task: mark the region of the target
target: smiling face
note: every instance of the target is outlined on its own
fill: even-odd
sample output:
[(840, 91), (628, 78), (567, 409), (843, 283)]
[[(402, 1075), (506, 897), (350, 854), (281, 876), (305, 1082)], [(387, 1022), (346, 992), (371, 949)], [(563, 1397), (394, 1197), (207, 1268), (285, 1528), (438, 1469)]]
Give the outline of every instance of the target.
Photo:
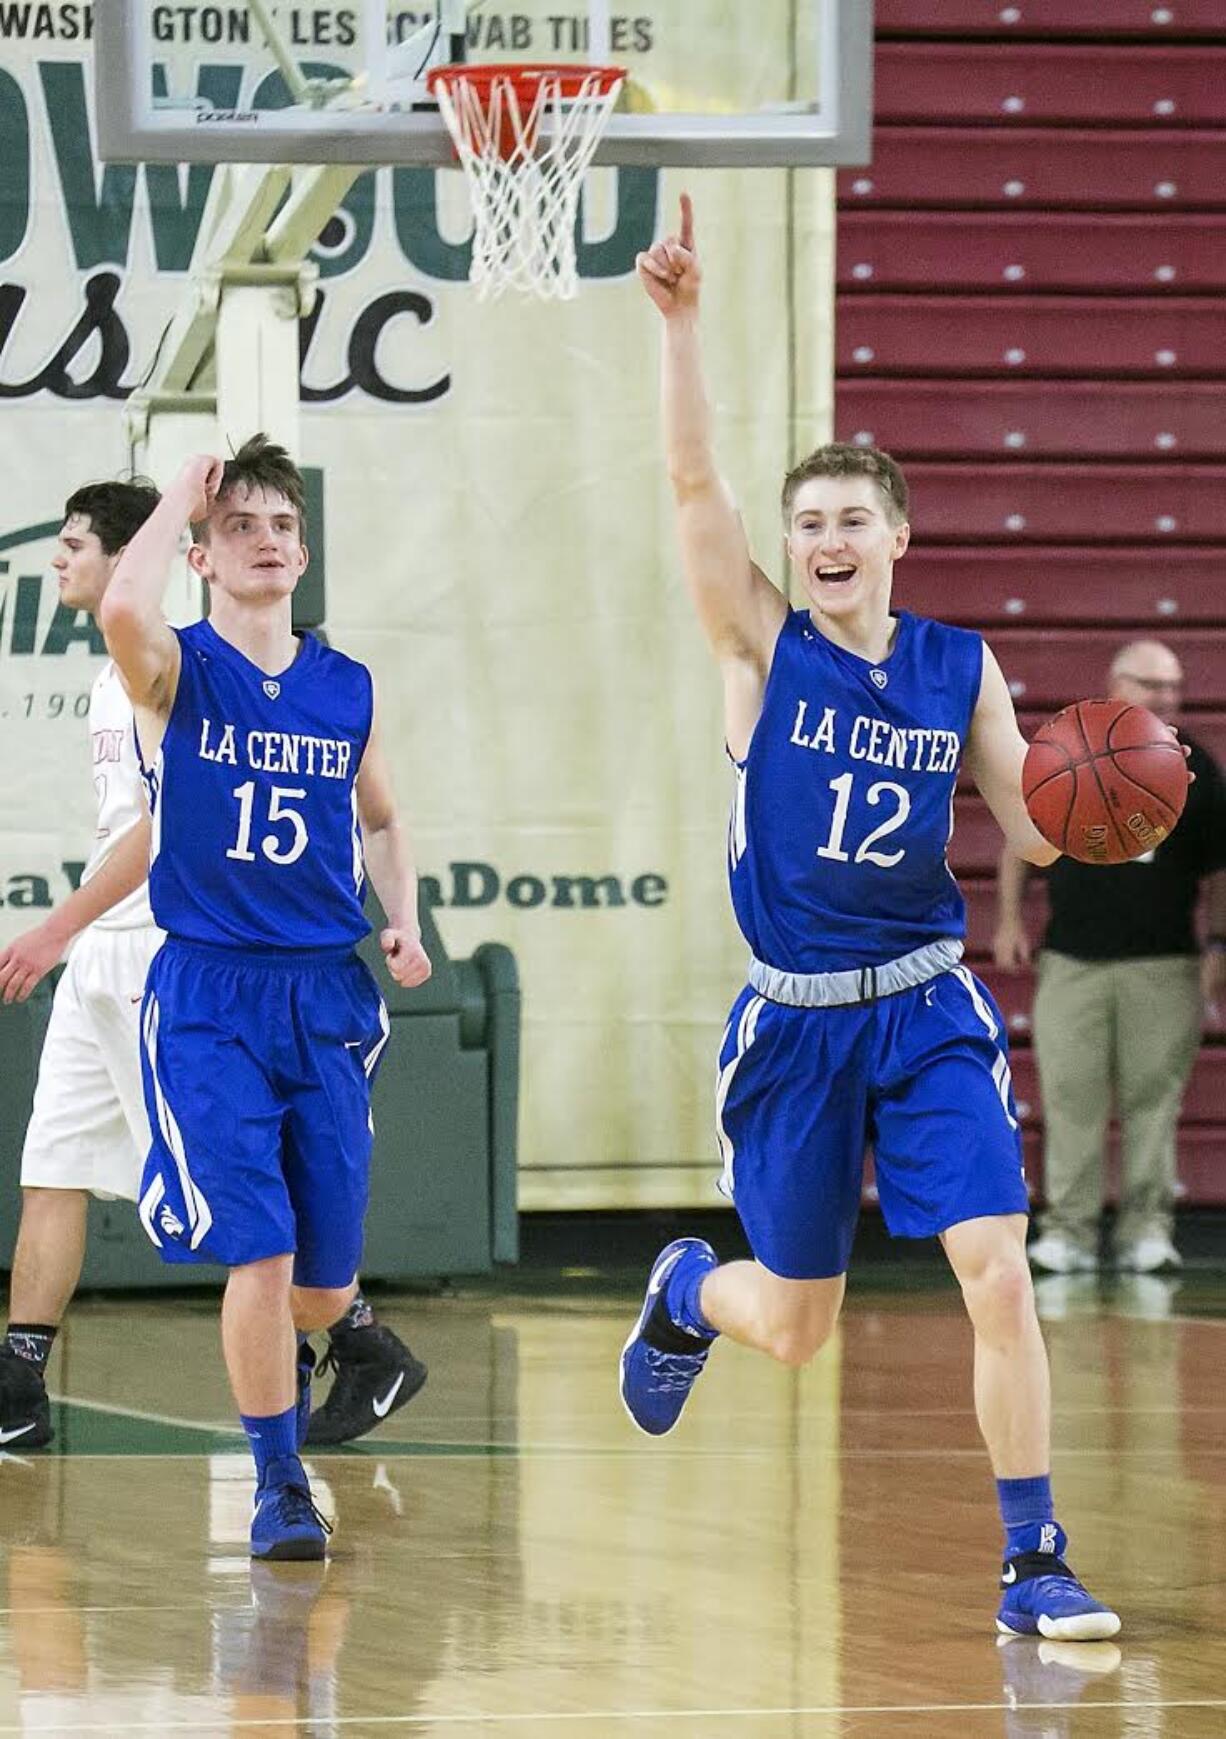
[(808, 477), (795, 489), (787, 531), (787, 551), (798, 581), (809, 599), (815, 615), (840, 620), (888, 616), (893, 566), (907, 548), (910, 532), (906, 521), (895, 519), (879, 485), (870, 476), (821, 476)]
[(96, 613), (118, 559), (118, 553), (107, 555), (88, 515), (76, 513), (68, 516), (60, 531), (51, 565), (57, 575), (60, 602), (69, 609)]
[(265, 605), (291, 595), (307, 564), (308, 553), (302, 539), (299, 509), (279, 490), (239, 480), (220, 493), (207, 520), (195, 528), (196, 539), (189, 552), (189, 563), (211, 586), (242, 605)]

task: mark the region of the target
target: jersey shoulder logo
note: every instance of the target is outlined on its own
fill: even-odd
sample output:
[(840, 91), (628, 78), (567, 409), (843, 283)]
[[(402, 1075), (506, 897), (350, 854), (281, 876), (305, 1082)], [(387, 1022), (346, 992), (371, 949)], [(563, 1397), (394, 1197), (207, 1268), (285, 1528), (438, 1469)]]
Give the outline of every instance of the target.
[(279, 696), (280, 690), (280, 684), (275, 680), (270, 679), (263, 682), (262, 687), (265, 694), (271, 699), (275, 699)]

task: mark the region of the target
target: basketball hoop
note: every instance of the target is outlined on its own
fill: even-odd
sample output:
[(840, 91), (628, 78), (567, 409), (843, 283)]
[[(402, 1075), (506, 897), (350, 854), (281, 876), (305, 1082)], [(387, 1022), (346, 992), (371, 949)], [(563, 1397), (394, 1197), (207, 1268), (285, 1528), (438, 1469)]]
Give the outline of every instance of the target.
[(452, 137), (468, 186), (475, 219), (471, 279), (480, 300), (495, 299), (509, 289), (547, 299), (573, 298), (577, 289), (574, 234), (582, 178), (598, 146), (626, 75), (621, 68), (540, 64), (456, 65), (434, 67), (426, 80)]

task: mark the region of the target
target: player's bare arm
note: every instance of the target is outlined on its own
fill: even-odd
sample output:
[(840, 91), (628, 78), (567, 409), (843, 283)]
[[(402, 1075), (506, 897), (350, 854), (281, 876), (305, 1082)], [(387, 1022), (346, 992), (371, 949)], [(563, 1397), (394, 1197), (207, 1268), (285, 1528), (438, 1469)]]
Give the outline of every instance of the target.
[(5, 1004), (25, 1001), (48, 972), (62, 959), (69, 945), (81, 931), (134, 892), (148, 877), (150, 822), (146, 817), (127, 832), (89, 881), (77, 889), (41, 923), (18, 936), (0, 951), (0, 998)]
[(1018, 727), (1012, 699), (996, 658), (985, 643), (983, 650), (983, 670), (979, 697), (972, 720), (965, 758), (966, 767), (1005, 835), (1007, 849), (1027, 863), (1046, 867), (1061, 854), (1043, 838), (1029, 817), (1022, 794), (1021, 777), (1027, 746)]
[(388, 919), (379, 939), (389, 973), (398, 985), (411, 988), (423, 983), (431, 976), (432, 966), (422, 944), (417, 915), (417, 874), (408, 842), (399, 820), (392, 782), (381, 747), (376, 716), (356, 780), (358, 814), (362, 826), (367, 873)]
[(663, 318), (662, 405), (667, 466), (674, 495), (684, 575), (703, 630), (724, 674), (727, 738), (734, 753), (743, 754), (758, 716), (774, 645), (787, 614), (786, 600), (753, 562), (732, 491), (718, 470), (712, 444), (711, 415), (703, 372), (699, 328), (701, 268), (696, 248), (691, 200), (682, 195), (680, 233), (663, 239), (636, 260), (640, 282)]
[(192, 521), (206, 518), (222, 478), (223, 462), (214, 456), (197, 455), (185, 463), (152, 514), (127, 545), (104, 595), (98, 618), (108, 647), (134, 706), (143, 753), (149, 758), (155, 751), (174, 700), (180, 665), (180, 646), (161, 608), (166, 588), (179, 553), (183, 534)]

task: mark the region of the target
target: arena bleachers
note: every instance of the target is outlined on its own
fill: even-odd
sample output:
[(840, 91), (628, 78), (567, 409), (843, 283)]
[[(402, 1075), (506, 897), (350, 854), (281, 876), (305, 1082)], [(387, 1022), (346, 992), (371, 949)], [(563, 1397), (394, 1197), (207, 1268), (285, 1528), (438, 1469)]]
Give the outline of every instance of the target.
[(1219, 212), (1097, 212), (1091, 224), (1083, 213), (1060, 211), (889, 209), (860, 210), (844, 202), (839, 219), (838, 273), (840, 290), (990, 291), (1026, 295), (1055, 291), (1178, 296), (1219, 292), (1226, 283), (1226, 216)]
[[(912, 485), (915, 542), (898, 574), (898, 600), (910, 609), (983, 629), (1001, 661), (1027, 734), (1069, 700), (1103, 692), (1112, 655), (1128, 637), (1160, 636), (1184, 662), (1186, 729), (1215, 756), (1226, 757), (1226, 343), (1226, 14), (1217, 0), (1158, 7), (1141, 0), (1026, 0), (1005, 7), (974, 0), (878, 0), (874, 163), (840, 173), (836, 422), (838, 438), (883, 446), (903, 461)], [(998, 971), (991, 959), (1000, 832), (981, 798), (963, 791), (949, 854), (968, 899), (968, 956), (998, 998), (1011, 1030), (1029, 1173), (1041, 1188), (1041, 1106), (1030, 1040), (1033, 975)], [(1226, 1203), (1226, 1030), (1211, 1024), (1187, 1094), (1180, 1136), (1180, 1177), (1190, 1201)], [(1040, 937), (1046, 901), (1037, 876), (1026, 894), (1030, 935)]]
[(906, 558), (902, 591), (908, 607), (921, 614), (989, 628), (994, 637), (1000, 626), (1025, 623), (1039, 626), (1121, 624), (1121, 630), (1142, 625), (1164, 633), (1175, 625), (1218, 624), (1223, 614), (1224, 552), (1216, 546), (1091, 545), (1034, 544), (972, 546), (937, 544), (924, 540), (913, 545)]
[(1180, 0), (1179, 6), (1158, 6), (1151, 0), (1018, 0), (1011, 4), (990, 4), (977, 0), (876, 0), (875, 21), (880, 45), (896, 37), (990, 38), (1005, 42), (1027, 38), (1091, 38), (1104, 42), (1130, 38), (1156, 43), (1190, 39), (1226, 42), (1226, 21), (1219, 0)]
[(1106, 320), (1101, 297), (1028, 296), (1003, 301), (998, 295), (883, 295), (848, 297), (837, 332), (837, 365), (846, 378), (863, 375), (952, 378), (1006, 371), (1012, 376), (1044, 379), (1066, 377), (1081, 380), (1109, 377), (1161, 382), (1163, 391), (1186, 378), (1220, 380), (1226, 367), (1226, 306), (1221, 297), (1177, 297), (1158, 304), (1146, 296), (1114, 299)]
[[(889, 428), (894, 450), (917, 456), (1025, 454), (1036, 457), (1077, 458), (1089, 449), (1104, 457), (1144, 460), (1156, 454), (1182, 453), (1209, 460), (1219, 451), (1226, 422), (1226, 383), (1144, 383), (1094, 380), (1024, 381), (844, 380), (840, 394), (840, 425), (868, 446), (881, 428)], [(1104, 349), (1110, 342), (1109, 327), (1103, 336)]]

